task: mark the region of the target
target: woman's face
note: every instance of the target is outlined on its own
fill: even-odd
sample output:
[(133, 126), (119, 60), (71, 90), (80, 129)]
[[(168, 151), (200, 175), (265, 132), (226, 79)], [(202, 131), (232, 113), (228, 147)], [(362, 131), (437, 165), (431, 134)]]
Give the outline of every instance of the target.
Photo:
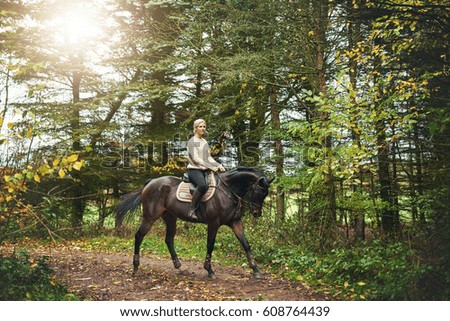
[(204, 122), (200, 122), (196, 128), (196, 132), (199, 136), (203, 136), (205, 134), (206, 130), (206, 123)]

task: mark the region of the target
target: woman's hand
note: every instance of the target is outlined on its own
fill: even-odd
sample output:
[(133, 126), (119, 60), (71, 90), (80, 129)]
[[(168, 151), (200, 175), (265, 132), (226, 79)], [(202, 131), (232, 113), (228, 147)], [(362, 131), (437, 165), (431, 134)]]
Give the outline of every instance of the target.
[(217, 166), (219, 167), (213, 167), (212, 170), (214, 172), (225, 172), (225, 168), (221, 165)]

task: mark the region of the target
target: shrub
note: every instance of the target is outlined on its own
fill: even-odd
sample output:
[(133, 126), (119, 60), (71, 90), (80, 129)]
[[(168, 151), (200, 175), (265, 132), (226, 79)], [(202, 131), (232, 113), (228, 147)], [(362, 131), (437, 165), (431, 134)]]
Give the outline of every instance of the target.
[(76, 296), (67, 292), (66, 287), (54, 278), (54, 272), (47, 263), (48, 257), (42, 257), (35, 261), (31, 260), (29, 256), (26, 252), (20, 252), (9, 257), (4, 257), (0, 255), (0, 289), (0, 300), (7, 301), (13, 301), (34, 300), (38, 301), (69, 300), (77, 300)]
[(292, 279), (305, 280), (319, 287), (326, 284), (326, 291), (332, 291), (338, 299), (367, 300), (446, 300), (447, 293), (440, 287), (430, 287), (430, 280), (433, 280), (433, 284), (446, 284), (445, 275), (437, 269), (418, 260), (415, 251), (401, 243), (385, 244), (379, 240), (369, 244), (347, 248), (337, 248), (325, 253), (318, 254), (308, 251), (295, 250), (291, 248), (271, 245), (258, 248), (256, 253), (259, 260), (266, 264), (272, 269), (282, 273)]

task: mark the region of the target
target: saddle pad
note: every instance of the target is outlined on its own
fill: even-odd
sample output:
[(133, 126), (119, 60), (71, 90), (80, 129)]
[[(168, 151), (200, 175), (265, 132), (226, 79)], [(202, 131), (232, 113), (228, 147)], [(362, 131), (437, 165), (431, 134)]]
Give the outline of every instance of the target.
[[(192, 194), (191, 196), (190, 190), (191, 182), (187, 183), (182, 181), (179, 185), (177, 189), (176, 196), (179, 201), (184, 202), (188, 202), (190, 203), (192, 199)], [(213, 171), (210, 175), (210, 184), (207, 191), (203, 196), (201, 201), (204, 202), (208, 201), (214, 194), (215, 192), (216, 183), (216, 179), (214, 174)]]

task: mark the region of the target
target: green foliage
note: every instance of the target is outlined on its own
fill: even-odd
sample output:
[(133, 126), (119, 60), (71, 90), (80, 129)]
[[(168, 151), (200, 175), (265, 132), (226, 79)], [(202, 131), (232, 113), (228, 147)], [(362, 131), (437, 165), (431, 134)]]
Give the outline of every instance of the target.
[(41, 257), (36, 261), (32, 260), (26, 252), (20, 252), (10, 257), (6, 257), (0, 256), (0, 289), (0, 300), (11, 301), (33, 300), (38, 301), (69, 300), (77, 300), (76, 296), (68, 292), (64, 285), (54, 278), (54, 272), (47, 263), (48, 257)]
[(449, 294), (446, 288), (438, 284), (444, 284), (449, 275), (418, 260), (415, 251), (400, 243), (385, 244), (379, 240), (370, 244), (363, 244), (349, 248), (337, 248), (327, 253), (320, 254), (274, 245), (258, 247), (256, 252), (259, 259), (264, 261), (272, 270), (281, 271), (284, 275), (297, 280), (309, 282), (323, 288), (323, 291), (330, 292), (338, 298), (344, 299), (363, 300), (447, 300)]

